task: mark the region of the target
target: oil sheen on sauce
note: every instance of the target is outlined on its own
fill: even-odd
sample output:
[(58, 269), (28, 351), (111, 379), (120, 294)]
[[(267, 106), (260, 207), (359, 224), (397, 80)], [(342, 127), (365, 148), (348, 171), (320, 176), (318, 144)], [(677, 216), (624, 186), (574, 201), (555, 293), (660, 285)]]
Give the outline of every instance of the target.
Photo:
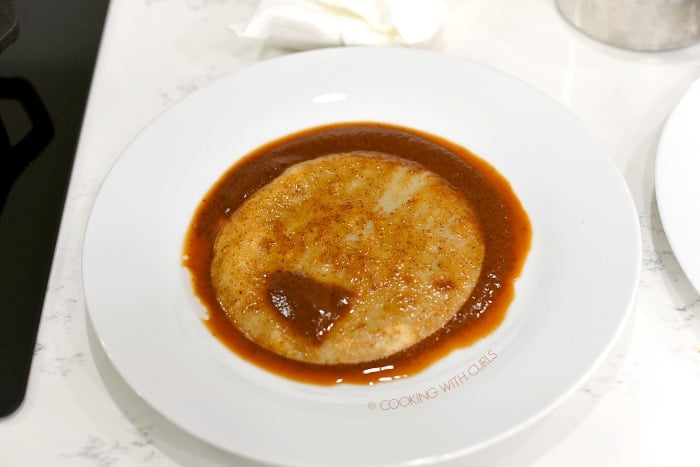
[[(415, 130), (386, 124), (361, 122), (333, 124), (302, 131), (271, 142), (252, 152), (228, 170), (210, 190), (197, 209), (186, 237), (183, 254), (183, 263), (190, 271), (195, 292), (207, 309), (210, 317), (204, 322), (214, 336), (239, 356), (274, 373), (294, 380), (323, 385), (343, 383), (369, 384), (403, 378), (417, 373), (453, 350), (467, 346), (492, 332), (503, 320), (514, 295), (514, 286), (530, 247), (531, 227), (527, 214), (507, 181), (489, 164), (467, 150), (444, 139)], [(229, 320), (217, 300), (210, 274), (214, 243), (221, 226), (225, 224), (230, 213), (236, 210), (249, 196), (296, 163), (327, 155), (354, 151), (378, 152), (412, 161), (439, 175), (464, 195), (476, 213), (485, 242), (485, 254), (479, 279), (470, 297), (452, 319), (441, 329), (419, 343), (386, 358), (357, 364), (320, 365), (285, 358), (247, 339)], [(280, 276), (274, 279), (269, 293), (271, 301), (286, 290), (310, 289), (313, 285), (301, 278)], [(300, 329), (312, 338), (324, 330), (324, 322), (315, 321), (311, 330)], [(295, 303), (296, 314), (303, 315), (306, 302), (301, 296)], [(342, 291), (324, 291), (339, 298), (342, 307)]]

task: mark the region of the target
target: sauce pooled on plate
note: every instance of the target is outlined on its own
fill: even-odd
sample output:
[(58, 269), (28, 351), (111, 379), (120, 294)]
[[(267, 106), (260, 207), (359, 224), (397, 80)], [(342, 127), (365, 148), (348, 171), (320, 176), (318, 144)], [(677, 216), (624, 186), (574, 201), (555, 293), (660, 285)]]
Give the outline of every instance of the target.
[(194, 216), (184, 247), (184, 264), (191, 272), (195, 291), (210, 312), (206, 324), (215, 336), (238, 355), (268, 370), (293, 379), (320, 384), (341, 382), (370, 383), (406, 377), (419, 371), (456, 348), (464, 347), (490, 333), (501, 323), (514, 294), (514, 285), (530, 246), (530, 221), (507, 181), (494, 168), (465, 149), (437, 137), (406, 128), (374, 123), (347, 123), (310, 129), (276, 140), (249, 154), (225, 173), (205, 197)]

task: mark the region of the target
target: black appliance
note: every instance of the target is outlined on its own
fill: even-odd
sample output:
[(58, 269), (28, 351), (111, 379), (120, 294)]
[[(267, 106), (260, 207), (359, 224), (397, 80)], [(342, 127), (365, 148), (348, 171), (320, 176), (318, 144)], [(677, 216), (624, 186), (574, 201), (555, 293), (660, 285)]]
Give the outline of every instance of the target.
[(0, 385), (0, 417), (12, 413), (21, 403), (24, 396), (57, 235), (93, 71), (109, 0), (0, 0)]

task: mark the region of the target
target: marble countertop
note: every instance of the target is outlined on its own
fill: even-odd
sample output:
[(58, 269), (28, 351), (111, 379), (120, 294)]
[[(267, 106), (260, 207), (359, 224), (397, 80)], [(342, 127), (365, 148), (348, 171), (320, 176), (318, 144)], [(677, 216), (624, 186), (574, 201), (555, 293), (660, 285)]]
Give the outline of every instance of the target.
[[(656, 148), (665, 120), (688, 86), (700, 76), (700, 44), (676, 51), (652, 54), (624, 51), (591, 40), (568, 26), (550, 0), (466, 0), (453, 2), (447, 23), (432, 49), (490, 65), (529, 83), (573, 112), (608, 151), (629, 186), (638, 210), (643, 240), (643, 266), (636, 304), (618, 342), (588, 381), (546, 417), (508, 439), (449, 465), (531, 466), (698, 466), (697, 427), (700, 420), (700, 297), (683, 274), (665, 237), (654, 195), (654, 168)], [(251, 64), (284, 53), (257, 42), (237, 38), (225, 26), (249, 17), (254, 2), (227, 0), (137, 0), (111, 3), (55, 256), (25, 402), (14, 415), (0, 420), (0, 464), (11, 466), (211, 466), (256, 465), (206, 444), (174, 425), (141, 400), (116, 371), (99, 343), (86, 312), (81, 279), (81, 252), (87, 218), (100, 184), (123, 149), (159, 113), (201, 86)]]

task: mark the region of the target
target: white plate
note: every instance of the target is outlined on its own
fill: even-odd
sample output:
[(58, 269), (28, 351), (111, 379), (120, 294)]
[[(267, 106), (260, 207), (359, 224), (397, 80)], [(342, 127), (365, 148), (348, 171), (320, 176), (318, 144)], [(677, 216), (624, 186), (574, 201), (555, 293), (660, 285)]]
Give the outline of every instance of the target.
[[(105, 181), (90, 217), (84, 248), (84, 283), (90, 316), (109, 357), (135, 391), (167, 417), (193, 434), (224, 449), (259, 460), (288, 465), (359, 465), (419, 463), (443, 460), (473, 451), (515, 432), (549, 411), (586, 378), (611, 344), (631, 306), (640, 270), (640, 236), (636, 213), (626, 185), (612, 162), (569, 112), (518, 80), (477, 64), (438, 54), (414, 50), (345, 48), (296, 54), (257, 64), (197, 92), (160, 116), (128, 147)], [(533, 244), (505, 322), (494, 333), (473, 346), (454, 352), (415, 377), (371, 387), (344, 385), (329, 388), (302, 384), (274, 376), (238, 358), (210, 336), (196, 314), (202, 311), (191, 290), (187, 271), (180, 266), (183, 238), (196, 205), (212, 184), (236, 159), (264, 143), (300, 129), (338, 121), (381, 121), (412, 127), (445, 137), (478, 153), (508, 178), (532, 220)]]
[(662, 222), (669, 242), (681, 267), (697, 291), (700, 292), (700, 185), (698, 181), (700, 177), (700, 80), (697, 80), (686, 92), (669, 117), (663, 131), (657, 151), (656, 170), (656, 196)]

